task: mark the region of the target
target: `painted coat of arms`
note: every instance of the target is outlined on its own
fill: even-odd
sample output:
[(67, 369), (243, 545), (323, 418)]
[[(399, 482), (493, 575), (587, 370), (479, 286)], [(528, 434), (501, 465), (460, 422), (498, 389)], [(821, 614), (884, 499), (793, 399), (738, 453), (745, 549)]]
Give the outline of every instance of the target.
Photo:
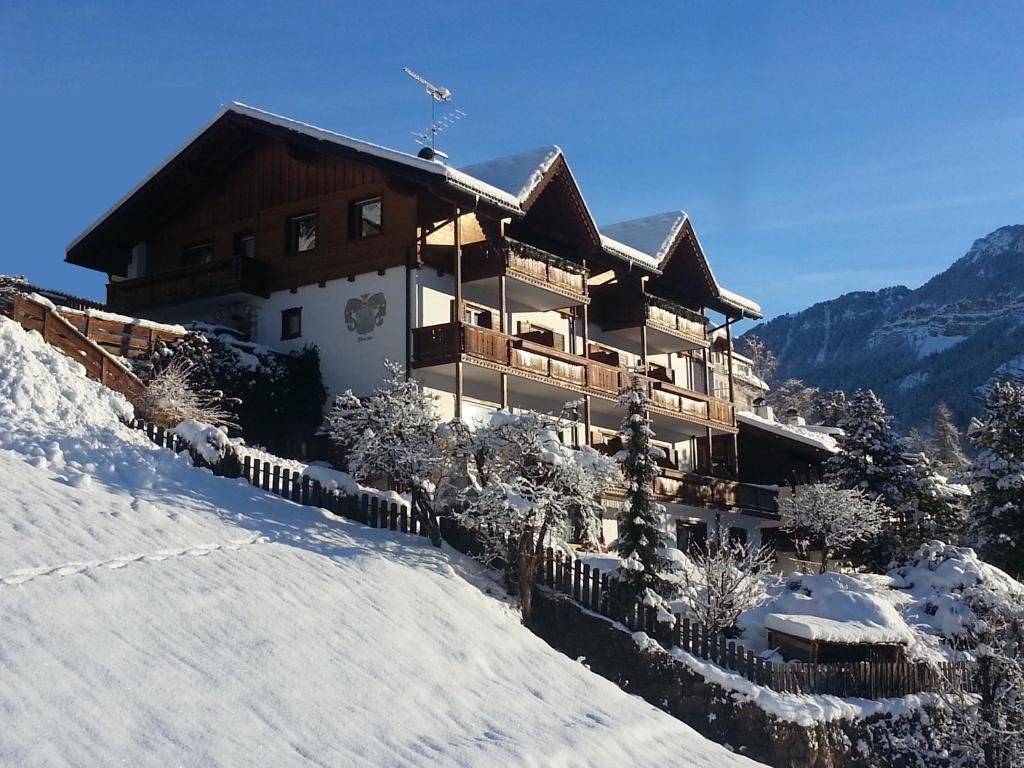
[(349, 299), (344, 310), (344, 316), (347, 328), (351, 331), (355, 331), (358, 335), (365, 335), (369, 333), (376, 327), (382, 325), (386, 312), (387, 301), (383, 293), (378, 292), (374, 294), (367, 294)]

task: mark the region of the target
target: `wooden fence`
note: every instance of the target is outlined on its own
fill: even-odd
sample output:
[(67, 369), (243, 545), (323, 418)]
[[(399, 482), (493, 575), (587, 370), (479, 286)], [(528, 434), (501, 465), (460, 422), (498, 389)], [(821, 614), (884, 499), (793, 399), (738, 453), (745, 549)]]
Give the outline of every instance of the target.
[[(977, 667), (960, 661), (937, 664), (868, 662), (824, 664), (780, 663), (765, 660), (719, 632), (713, 632), (676, 612), (669, 621), (659, 621), (657, 609), (630, 600), (612, 575), (548, 547), (537, 575), (537, 584), (567, 595), (583, 607), (624, 624), (631, 631), (643, 631), (667, 648), (676, 647), (758, 684), (782, 693), (828, 695), (874, 699), (896, 697), (930, 691), (978, 691)], [(254, 486), (302, 505), (314, 506), (368, 526), (419, 536), (430, 534), (425, 520), (411, 513), (410, 507), (369, 492), (353, 495), (322, 487), (321, 483), (286, 466), (248, 456), (239, 459), (231, 455), (210, 469), (217, 475), (244, 478)], [(463, 526), (447, 515), (437, 518), (443, 540), (458, 551), (473, 557), (484, 551), (477, 531)], [(143, 430), (152, 442), (179, 452), (189, 448), (188, 443), (170, 431), (136, 419), (128, 425)]]
[(129, 358), (139, 357), (154, 351), (157, 341), (172, 342), (181, 338), (182, 334), (139, 322), (127, 322), (59, 306), (57, 312), (63, 317), (84, 336), (114, 356)]
[[(255, 487), (302, 505), (322, 508), (334, 514), (369, 526), (424, 537), (429, 535), (428, 522), (418, 514), (413, 514), (408, 504), (400, 503), (370, 492), (351, 495), (335, 489), (327, 489), (318, 481), (287, 466), (245, 455), (240, 458), (231, 454), (215, 465), (206, 464), (215, 474), (225, 477), (242, 477)], [(473, 556), (480, 554), (482, 547), (475, 531), (459, 524), (452, 517), (439, 517), (437, 522), (443, 540), (461, 553)], [(168, 429), (138, 419), (129, 422), (129, 426), (143, 431), (150, 440), (159, 446), (178, 452), (190, 449), (189, 443)]]
[(88, 376), (133, 400), (143, 391), (143, 384), (122, 362), (96, 343), (88, 338), (65, 318), (48, 306), (23, 295), (15, 297), (11, 317), (27, 330), (37, 330), (47, 342), (83, 366)]
[(567, 595), (585, 608), (622, 623), (632, 631), (644, 631), (667, 649), (677, 647), (694, 656), (711, 662), (752, 682), (782, 693), (824, 695), (873, 699), (899, 697), (920, 692), (955, 691), (977, 692), (979, 683), (976, 666), (966, 662), (947, 662), (934, 664), (909, 662), (893, 663), (858, 662), (854, 663), (779, 663), (763, 659), (720, 632), (712, 631), (675, 612), (668, 621), (659, 620), (657, 609), (629, 599), (617, 581), (608, 573), (548, 548), (538, 575), (539, 584)]

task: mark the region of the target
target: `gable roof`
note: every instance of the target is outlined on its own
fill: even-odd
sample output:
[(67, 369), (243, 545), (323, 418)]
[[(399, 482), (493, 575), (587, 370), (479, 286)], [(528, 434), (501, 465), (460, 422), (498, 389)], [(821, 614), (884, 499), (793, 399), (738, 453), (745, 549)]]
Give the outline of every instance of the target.
[(66, 261), (100, 269), (91, 253), (82, 253), (81, 244), (138, 194), (142, 192), (194, 145), (227, 119), (247, 120), (296, 134), (377, 164), (381, 164), (432, 184), (438, 184), (460, 194), (472, 196), (518, 218), (524, 217), (552, 179), (561, 178), (566, 183), (595, 246), (614, 258), (642, 268), (653, 275), (660, 275), (684, 233), (691, 235), (702, 268), (713, 285), (714, 309), (739, 312), (741, 316), (758, 318), (762, 315), (757, 304), (722, 288), (717, 284), (685, 213), (673, 211), (598, 228), (561, 149), (554, 144), (475, 164), (459, 169), (435, 159), (431, 160), (355, 138), (237, 102), (224, 107), (203, 127), (68, 245)]
[(680, 231), (687, 218), (687, 213), (680, 211), (668, 212), (607, 225), (601, 227), (601, 233), (616, 242), (644, 254), (648, 261), (660, 270), (664, 261), (671, 252)]
[(462, 173), (472, 178), (501, 190), (517, 200), (520, 206), (525, 208), (526, 204), (556, 161), (562, 154), (562, 150), (556, 145), (550, 145), (475, 164), (461, 168)]

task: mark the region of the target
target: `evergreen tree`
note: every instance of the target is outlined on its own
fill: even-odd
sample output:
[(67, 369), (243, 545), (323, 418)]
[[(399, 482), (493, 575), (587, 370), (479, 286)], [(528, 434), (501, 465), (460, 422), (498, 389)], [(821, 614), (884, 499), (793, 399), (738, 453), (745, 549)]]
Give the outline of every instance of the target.
[(636, 597), (647, 589), (661, 590), (663, 586), (660, 574), (665, 564), (659, 552), (660, 545), (659, 516), (665, 509), (653, 500), (653, 482), (660, 472), (656, 460), (665, 454), (650, 443), (654, 435), (648, 412), (651, 402), (646, 389), (646, 383), (634, 368), (629, 374), (629, 383), (620, 394), (618, 405), (626, 410), (620, 430), (622, 448), (617, 457), (621, 463), (626, 493), (618, 515), (618, 555), (624, 561), (618, 575)]
[(969, 462), (963, 450), (961, 433), (954, 423), (950, 409), (944, 402), (939, 402), (933, 410), (930, 437), (927, 443), (927, 451), (931, 459), (936, 462), (941, 470), (948, 476), (956, 476), (963, 472), (968, 466)]
[(838, 423), (845, 433), (837, 439), (841, 452), (826, 462), (826, 480), (840, 488), (861, 490), (868, 498), (879, 500), (893, 512), (894, 518), (881, 534), (860, 553), (861, 558), (872, 560), (879, 566), (885, 566), (895, 556), (948, 528), (954, 515), (947, 500), (942, 494), (926, 460), (922, 456), (906, 456), (881, 400), (870, 390), (858, 390), (847, 404), (847, 415)]
[(972, 442), (979, 452), (972, 465), (973, 491), (971, 506), (970, 537), (985, 559), (1019, 578), (1024, 572), (1024, 387), (1005, 383), (993, 385), (986, 397), (983, 417), (972, 425), (970, 436)]

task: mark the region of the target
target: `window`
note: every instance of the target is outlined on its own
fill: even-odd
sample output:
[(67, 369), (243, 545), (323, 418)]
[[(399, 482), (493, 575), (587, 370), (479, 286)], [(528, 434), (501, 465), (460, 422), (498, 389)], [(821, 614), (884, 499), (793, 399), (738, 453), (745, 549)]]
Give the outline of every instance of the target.
[(382, 234), (382, 202), (380, 197), (353, 202), (350, 218), (351, 228), (350, 235), (354, 238), (364, 238)]
[(182, 254), (182, 267), (189, 267), (213, 262), (214, 248), (213, 242), (206, 242), (185, 248)]
[(235, 234), (234, 247), (234, 256), (241, 258), (255, 258), (255, 237), (253, 233), (249, 232)]
[(475, 305), (465, 304), (463, 310), (463, 322), (467, 324), (488, 329), (492, 328), (492, 316), (490, 311), (484, 308)]
[(288, 244), (290, 253), (300, 253), (314, 250), (316, 246), (317, 228), (317, 213), (312, 213), (288, 219)]
[(281, 326), (281, 340), (287, 340), (301, 337), (301, 330), (302, 310), (300, 306), (297, 308), (290, 308), (282, 311)]
[(687, 554), (692, 550), (699, 551), (705, 547), (707, 542), (707, 524), (702, 522), (696, 522), (676, 519), (676, 539), (677, 549)]

